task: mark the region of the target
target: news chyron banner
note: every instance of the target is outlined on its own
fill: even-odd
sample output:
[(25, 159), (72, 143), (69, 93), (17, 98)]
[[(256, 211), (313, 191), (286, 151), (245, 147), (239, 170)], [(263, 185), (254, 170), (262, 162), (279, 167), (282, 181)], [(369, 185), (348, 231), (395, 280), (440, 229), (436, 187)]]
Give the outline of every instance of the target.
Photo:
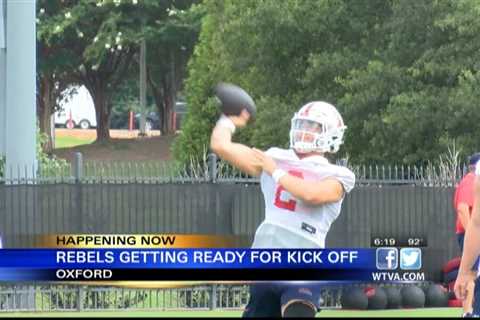
[(168, 234), (170, 235), (52, 235), (39, 237), (37, 247), (30, 249), (0, 249), (0, 281), (16, 282), (23, 281), (77, 281), (81, 282), (144, 281), (312, 281), (345, 282), (386, 282), (425, 281), (421, 260), (421, 248), (386, 248), (368, 249), (364, 248), (306, 249), (254, 249), (237, 246), (240, 241), (234, 237)]

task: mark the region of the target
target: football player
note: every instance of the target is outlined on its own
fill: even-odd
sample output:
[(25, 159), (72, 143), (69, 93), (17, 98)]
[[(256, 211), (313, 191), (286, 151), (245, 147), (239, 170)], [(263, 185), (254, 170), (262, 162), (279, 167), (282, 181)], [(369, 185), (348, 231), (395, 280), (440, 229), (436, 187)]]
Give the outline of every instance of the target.
[[(458, 277), (457, 277), (454, 290), (457, 297), (462, 300), (466, 300), (470, 284), (473, 283), (480, 273), (480, 272), (472, 272), (471, 269), (476, 259), (480, 254), (480, 161), (476, 163), (474, 191), (474, 203), (472, 215), (465, 234), (463, 253), (459, 270)], [(474, 301), (472, 314), (464, 315), (470, 317), (480, 317), (480, 301)]]
[[(305, 105), (292, 117), (291, 124), (289, 149), (270, 148), (266, 152), (237, 143), (232, 142), (231, 138), (236, 129), (246, 125), (250, 117), (246, 108), (237, 116), (221, 116), (212, 132), (210, 147), (220, 157), (251, 176), (260, 176), (260, 183), (265, 202), (265, 219), (256, 230), (252, 248), (324, 248), (326, 235), (335, 219), (339, 216), (344, 195), (351, 191), (355, 182), (355, 176), (349, 169), (329, 163), (325, 157), (325, 153), (336, 153), (343, 142), (343, 138), (346, 127), (340, 114), (333, 105), (319, 100)], [(320, 290), (317, 285), (306, 282), (278, 283), (256, 284), (250, 287), (250, 300), (244, 312), (244, 317), (314, 317), (320, 306)]]

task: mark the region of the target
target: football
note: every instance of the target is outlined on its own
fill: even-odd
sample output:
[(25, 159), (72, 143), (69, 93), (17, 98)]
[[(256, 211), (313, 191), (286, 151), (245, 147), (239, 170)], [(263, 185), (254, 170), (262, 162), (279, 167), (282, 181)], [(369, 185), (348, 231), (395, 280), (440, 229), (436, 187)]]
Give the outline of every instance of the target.
[(255, 117), (256, 112), (256, 108), (255, 104), (253, 100), (247, 92), (238, 86), (228, 83), (218, 83), (215, 88), (215, 94), (220, 102), (219, 107), (222, 112), (226, 115), (239, 115), (243, 109), (246, 109), (249, 113), (251, 117)]

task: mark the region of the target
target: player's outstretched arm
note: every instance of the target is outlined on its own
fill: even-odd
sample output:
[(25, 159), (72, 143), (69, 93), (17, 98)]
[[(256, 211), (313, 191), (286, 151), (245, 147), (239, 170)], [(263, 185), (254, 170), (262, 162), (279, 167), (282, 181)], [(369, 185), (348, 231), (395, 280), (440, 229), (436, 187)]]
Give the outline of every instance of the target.
[(271, 175), (274, 179), (279, 184), (294, 197), (302, 201), (312, 205), (318, 205), (326, 203), (337, 202), (343, 197), (344, 193), (343, 185), (336, 179), (330, 178), (320, 181), (308, 181), (290, 174), (282, 170), (277, 170), (277, 165), (273, 159), (262, 151), (257, 149), (253, 149), (254, 156), (261, 164), (262, 168), (267, 174)]
[(218, 121), (212, 132), (210, 143), (211, 150), (217, 154), (221, 158), (242, 171), (252, 176), (258, 176), (261, 174), (262, 170), (261, 164), (257, 161), (251, 148), (242, 144), (232, 142), (232, 136), (236, 128), (242, 127), (246, 125), (250, 117), (249, 113), (245, 110), (238, 116), (228, 116), (222, 115)]
[(469, 282), (475, 280), (476, 274), (471, 271), (473, 265), (480, 252), (480, 178), (480, 172), (475, 179), (475, 200), (474, 209), (472, 216), (465, 234), (464, 247), (459, 273), (455, 285), (455, 293), (459, 299), (465, 299), (467, 294), (467, 289)]

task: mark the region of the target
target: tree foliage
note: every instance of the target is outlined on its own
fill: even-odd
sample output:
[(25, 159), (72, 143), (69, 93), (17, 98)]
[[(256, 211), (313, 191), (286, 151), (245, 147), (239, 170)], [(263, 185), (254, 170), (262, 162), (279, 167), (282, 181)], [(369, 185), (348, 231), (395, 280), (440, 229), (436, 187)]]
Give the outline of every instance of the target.
[(345, 144), (339, 156), (346, 156), (354, 163), (378, 163), (421, 164), (435, 160), (455, 143), (463, 156), (480, 149), (480, 131), (475, 129), (480, 121), (478, 109), (479, 53), (480, 3), (475, 0), (416, 1), (412, 0), (374, 0), (370, 1), (336, 0), (325, 1), (267, 0), (261, 1), (205, 0), (207, 14), (203, 21), (199, 42), (189, 65), (186, 93), (189, 112), (184, 131), (175, 143), (174, 152), (177, 159), (184, 161), (192, 155), (200, 155), (207, 149), (209, 136), (218, 115), (211, 90), (218, 81), (228, 81), (238, 84), (253, 96), (258, 108), (258, 119), (238, 136), (238, 140), (264, 148), (274, 145), (287, 146), (290, 118), (304, 103), (314, 100), (323, 100), (335, 104), (343, 115), (348, 127)]
[(198, 0), (188, 0), (178, 1), (171, 1), (170, 6), (164, 11), (167, 16), (160, 20), (157, 12), (150, 13), (150, 22), (146, 22), (146, 35), (148, 79), (148, 83), (158, 110), (161, 121), (161, 130), (162, 134), (170, 134), (174, 131), (172, 117), (177, 94), (182, 88), (185, 76), (187, 63), (193, 51), (194, 45), (196, 44), (202, 18), (204, 13), (202, 6), (197, 5)]
[[(165, 51), (152, 51), (150, 79), (176, 76), (176, 71), (157, 70), (154, 61), (167, 61), (170, 67), (171, 55), (175, 56), (183, 46), (187, 52), (193, 46), (194, 32), (197, 15), (191, 14), (188, 10), (195, 0), (81, 0), (77, 1), (69, 0), (55, 1), (41, 0), (38, 6), (38, 27), (37, 37), (42, 47), (47, 48), (47, 52), (41, 51), (40, 62), (41, 72), (48, 74), (66, 75), (66, 82), (85, 85), (94, 100), (97, 122), (97, 141), (109, 140), (109, 123), (113, 102), (124, 81), (137, 75), (137, 69), (132, 68), (141, 40), (146, 39), (152, 44), (156, 44)], [(176, 69), (181, 71), (186, 62), (184, 57), (176, 62)], [(175, 95), (174, 88), (172, 92), (168, 92), (169, 97)], [(179, 9), (182, 14), (171, 14)]]
[(387, 36), (387, 46), (381, 50), (376, 61), (370, 61), (367, 65), (350, 71), (348, 76), (340, 81), (346, 90), (346, 94), (338, 101), (348, 109), (346, 116), (351, 127), (347, 136), (347, 149), (356, 162), (423, 163), (437, 159), (440, 154), (445, 153), (453, 145), (459, 146), (464, 157), (479, 148), (480, 136), (475, 128), (480, 119), (478, 108), (474, 102), (478, 94), (472, 85), (477, 81), (478, 69), (474, 57), (478, 57), (478, 34), (471, 31), (477, 29), (480, 25), (471, 18), (473, 12), (478, 12), (479, 6), (478, 1), (395, 1), (391, 3), (392, 13), (382, 28)]
[(95, 1), (84, 0), (80, 1), (43, 1), (39, 7), (38, 20), (38, 37), (44, 45), (55, 49), (55, 55), (40, 57), (45, 60), (44, 65), (55, 65), (57, 72), (62, 71), (69, 74), (69, 78), (79, 84), (85, 85), (93, 99), (96, 111), (97, 125), (97, 141), (103, 141), (109, 139), (109, 118), (112, 106), (111, 101), (114, 94), (129, 68), (136, 50), (136, 45), (140, 15), (138, 7), (135, 3), (118, 1)]

